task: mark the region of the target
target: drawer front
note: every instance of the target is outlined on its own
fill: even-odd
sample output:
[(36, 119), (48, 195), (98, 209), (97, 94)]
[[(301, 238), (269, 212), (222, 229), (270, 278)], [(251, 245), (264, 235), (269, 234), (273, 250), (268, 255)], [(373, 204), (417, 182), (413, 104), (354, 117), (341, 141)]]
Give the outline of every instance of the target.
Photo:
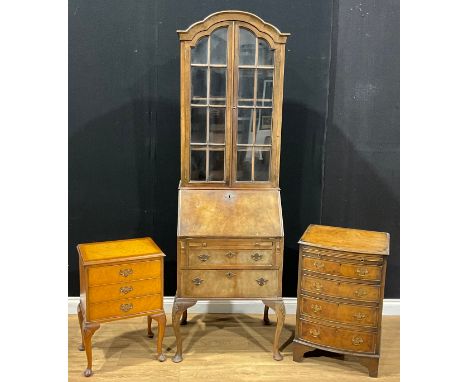
[(181, 282), (182, 280), (182, 293), (181, 297), (204, 297), (208, 298), (212, 297), (225, 298), (249, 298), (256, 297), (260, 298), (275, 297), (282, 294), (278, 290), (278, 271), (272, 270), (225, 270), (188, 270), (182, 271)]
[(274, 264), (273, 250), (257, 249), (237, 249), (233, 248), (229, 249), (212, 249), (190, 248), (188, 258), (188, 264), (190, 268), (228, 267), (235, 265), (236, 266), (256, 267), (259, 266), (273, 266)]
[(151, 311), (162, 309), (162, 296), (159, 294), (149, 296), (132, 298), (92, 304), (88, 304), (88, 313), (87, 313), (89, 320), (102, 320), (108, 318), (112, 318), (130, 316)]
[(370, 307), (348, 304), (339, 303), (311, 298), (303, 295), (300, 299), (300, 309), (301, 313), (306, 314), (312, 317), (322, 319), (340, 322), (343, 323), (377, 327), (378, 307)]
[(375, 353), (376, 346), (377, 334), (372, 332), (357, 331), (336, 327), (327, 326), (315, 323), (300, 320), (299, 335), (301, 339), (319, 345), (327, 346), (333, 348), (352, 352)]
[(321, 295), (345, 298), (363, 301), (376, 302), (380, 301), (380, 291), (381, 287), (378, 285), (372, 285), (346, 282), (334, 280), (329, 280), (303, 274), (302, 278), (301, 287), (303, 291)]
[(303, 256), (303, 269), (313, 272), (330, 275), (346, 277), (355, 279), (370, 280), (380, 280), (382, 267), (378, 266), (358, 264), (341, 263), (338, 261), (329, 261), (321, 259), (307, 257)]
[(332, 250), (317, 248), (310, 247), (306, 246), (301, 246), (301, 250), (305, 253), (309, 254), (311, 257), (315, 257), (321, 259), (327, 260), (328, 259), (335, 258), (352, 261), (361, 262), (365, 264), (381, 265), (383, 262), (383, 256), (379, 255), (362, 254), (349, 252), (343, 252)]
[(206, 239), (202, 240), (188, 239), (187, 244), (189, 250), (193, 248), (216, 249), (269, 249), (273, 249), (274, 247), (275, 240), (249, 239)]
[(161, 259), (156, 260), (135, 262), (116, 265), (104, 266), (92, 266), (88, 268), (88, 282), (90, 286), (124, 282), (135, 280), (158, 277), (161, 277)]
[(90, 287), (88, 291), (88, 297), (89, 303), (94, 303), (132, 297), (143, 296), (161, 293), (161, 278), (155, 278), (153, 279), (149, 279), (129, 282), (105, 285)]

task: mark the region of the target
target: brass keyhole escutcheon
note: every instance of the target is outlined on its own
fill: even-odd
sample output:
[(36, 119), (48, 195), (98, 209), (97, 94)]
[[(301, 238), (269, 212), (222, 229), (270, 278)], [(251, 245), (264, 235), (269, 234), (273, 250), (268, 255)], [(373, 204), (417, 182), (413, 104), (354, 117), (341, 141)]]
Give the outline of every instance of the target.
[(269, 280), (265, 279), (263, 277), (256, 280), (256, 281), (260, 286), (264, 286), (268, 281)]
[(226, 257), (230, 258), (229, 259), (233, 258), (236, 254), (232, 252), (228, 252), (227, 254), (226, 252)]
[(226, 277), (230, 279), (231, 278), (235, 276), (235, 273), (231, 272), (227, 272), (226, 275)]
[(204, 280), (198, 277), (197, 277), (193, 279), (192, 280), (193, 284), (197, 286), (201, 285), (201, 284)]

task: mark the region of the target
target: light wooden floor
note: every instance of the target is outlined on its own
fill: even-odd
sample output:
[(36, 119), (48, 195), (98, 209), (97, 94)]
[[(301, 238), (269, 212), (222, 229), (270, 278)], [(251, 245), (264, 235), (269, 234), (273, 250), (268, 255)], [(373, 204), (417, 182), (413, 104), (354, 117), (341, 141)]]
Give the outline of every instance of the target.
[(80, 342), (79, 323), (76, 315), (69, 315), (69, 381), (133, 381), (201, 381), (205, 382), (214, 381), (332, 381), (348, 382), (374, 380), (379, 382), (400, 381), (400, 316), (384, 316), (379, 375), (378, 380), (369, 378), (365, 368), (350, 358), (342, 360), (324, 356), (307, 358), (301, 363), (293, 363), (291, 342), (294, 337), (295, 315), (287, 315), (281, 338), (284, 360), (279, 362), (273, 360), (271, 350), (276, 321), (274, 313), (269, 315), (273, 325), (264, 326), (260, 315), (224, 314), (189, 314), (189, 324), (181, 327), (184, 340), (184, 360), (177, 365), (170, 360), (175, 350), (175, 339), (168, 314), (168, 324), (164, 341), (164, 349), (168, 359), (162, 364), (155, 359), (155, 348), (156, 330), (154, 340), (146, 337), (146, 317), (124, 320), (103, 324), (93, 337), (93, 376), (86, 378), (81, 374), (86, 367), (86, 354), (77, 350)]

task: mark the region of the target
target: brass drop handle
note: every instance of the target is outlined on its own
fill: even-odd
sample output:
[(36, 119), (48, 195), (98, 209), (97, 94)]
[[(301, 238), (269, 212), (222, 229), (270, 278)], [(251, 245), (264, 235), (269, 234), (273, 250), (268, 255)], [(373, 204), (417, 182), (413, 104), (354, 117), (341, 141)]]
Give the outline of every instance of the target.
[(127, 312), (133, 308), (133, 304), (131, 303), (120, 304), (120, 309), (125, 312)]
[(320, 292), (323, 288), (322, 284), (319, 282), (314, 282), (314, 288), (318, 291)]
[(125, 286), (120, 288), (120, 293), (125, 294), (129, 293), (129, 292), (133, 291), (133, 287), (131, 286)]
[(353, 336), (352, 340), (352, 344), (356, 346), (358, 346), (365, 342), (364, 341), (362, 337), (358, 336)]
[(198, 258), (201, 260), (199, 261), (206, 262), (209, 258), (210, 256), (206, 254), (200, 254), (202, 255), (198, 255)]
[(320, 330), (315, 328), (310, 330), (309, 329), (309, 334), (313, 335), (312, 336), (312, 337), (317, 338), (320, 336)]
[(235, 276), (237, 274), (230, 272), (228, 272), (225, 274), (227, 278), (231, 278)]
[(204, 280), (198, 277), (197, 277), (193, 279), (192, 280), (193, 284), (195, 284), (197, 286), (201, 285), (201, 284)]
[(120, 275), (124, 277), (128, 277), (129, 275), (133, 274), (133, 271), (130, 267), (129, 269), (121, 269), (119, 272)]
[(322, 307), (320, 305), (314, 304), (313, 306), (312, 304), (312, 309), (314, 313), (318, 313), (322, 311)]
[(263, 278), (263, 277), (260, 278), (255, 281), (261, 286), (264, 286), (268, 281), (268, 280)]
[(314, 261), (313, 265), (318, 269), (322, 270), (324, 267), (325, 266), (323, 262), (319, 261)]
[(230, 258), (230, 259), (234, 257), (236, 254), (232, 252), (228, 252), (227, 254), (226, 252), (226, 257)]
[(367, 290), (363, 288), (358, 288), (360, 289), (357, 289), (354, 293), (356, 296), (360, 298), (367, 295), (368, 294)]
[(356, 320), (360, 321), (367, 317), (367, 315), (361, 312), (356, 312), (358, 313), (353, 314), (353, 316)]
[(360, 267), (356, 269), (356, 274), (361, 277), (366, 276), (369, 272), (367, 268), (363, 267)]
[(263, 258), (263, 254), (255, 253), (251, 255), (251, 258), (255, 261), (257, 262), (258, 261), (262, 259)]

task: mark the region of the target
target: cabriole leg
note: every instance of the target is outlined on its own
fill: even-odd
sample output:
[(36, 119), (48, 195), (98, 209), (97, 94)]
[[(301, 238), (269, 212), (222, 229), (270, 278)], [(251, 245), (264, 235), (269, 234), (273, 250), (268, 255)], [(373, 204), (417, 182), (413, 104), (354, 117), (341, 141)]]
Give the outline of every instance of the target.
[(83, 330), (84, 344), (86, 352), (87, 360), (87, 367), (85, 371), (84, 372), (84, 377), (88, 377), (92, 375), (92, 345), (91, 341), (92, 337), (96, 331), (98, 328), (99, 330), (100, 325), (95, 323), (84, 323)]
[(283, 300), (275, 300), (271, 301), (267, 300), (263, 300), (264, 304), (275, 311), (277, 318), (277, 323), (274, 340), (273, 347), (273, 358), (278, 361), (284, 359), (279, 350), (279, 341), (281, 333), (282, 328), (284, 324), (285, 316), (285, 306)]

